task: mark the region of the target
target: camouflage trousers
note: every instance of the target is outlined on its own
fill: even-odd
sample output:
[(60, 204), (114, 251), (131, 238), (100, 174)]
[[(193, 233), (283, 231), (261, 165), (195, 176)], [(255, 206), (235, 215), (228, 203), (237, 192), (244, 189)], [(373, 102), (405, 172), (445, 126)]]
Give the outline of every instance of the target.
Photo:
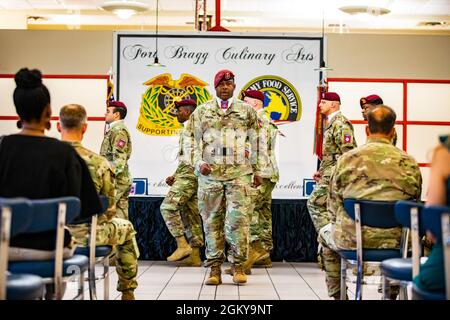
[(131, 184), (121, 184), (117, 183), (116, 186), (116, 192), (115, 196), (116, 204), (116, 217), (119, 218), (128, 220), (128, 198), (131, 188)]
[(264, 249), (269, 252), (273, 248), (272, 229), (272, 214), (271, 210), (272, 192), (276, 184), (269, 179), (263, 179), (263, 183), (257, 188), (253, 190), (252, 201), (254, 208), (251, 212), (250, 233), (250, 242), (260, 241)]
[[(123, 291), (137, 288), (137, 283), (136, 279), (138, 267), (137, 260), (140, 254), (135, 237), (136, 232), (131, 222), (127, 220), (118, 218), (114, 218), (109, 221), (105, 221), (97, 226), (96, 245), (109, 245), (115, 247), (116, 255), (116, 269), (118, 276), (118, 280), (117, 291)], [(88, 224), (81, 224), (79, 225), (69, 225), (70, 231), (78, 246), (87, 246), (90, 227)]]
[(203, 176), (199, 176), (199, 186), (198, 190), (199, 206), (199, 210), (202, 217), (205, 234), (206, 246), (206, 261), (205, 266), (220, 266), (225, 260), (225, 242), (229, 243), (228, 259), (230, 262), (238, 265), (243, 263), (247, 260), (249, 237), (249, 211), (251, 208), (251, 175), (245, 175), (232, 180), (221, 181), (217, 180), (210, 180)]
[(169, 191), (161, 205), (160, 210), (162, 216), (172, 236), (177, 237), (181, 236), (185, 233), (191, 247), (202, 247), (204, 243), (203, 235), (202, 220), (198, 210), (198, 200), (197, 196), (198, 184), (196, 176), (188, 177), (179, 177), (177, 176), (174, 183), (171, 187)]
[(330, 222), (327, 210), (327, 196), (329, 189), (329, 185), (320, 184), (316, 184), (316, 185), (307, 202), (307, 207), (311, 218), (317, 233), (318, 233), (321, 228)]

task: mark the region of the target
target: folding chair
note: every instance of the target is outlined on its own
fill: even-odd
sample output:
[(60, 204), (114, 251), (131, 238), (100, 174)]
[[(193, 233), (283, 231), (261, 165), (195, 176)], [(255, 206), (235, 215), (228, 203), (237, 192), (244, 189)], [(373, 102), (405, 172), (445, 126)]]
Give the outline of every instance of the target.
[[(89, 238), (89, 247), (77, 247), (75, 253), (89, 257), (88, 277), (90, 298), (92, 300), (97, 300), (96, 285), (96, 280), (104, 279), (104, 300), (109, 300), (109, 258), (112, 252), (112, 246), (107, 245), (97, 246), (96, 243), (97, 225), (98, 215), (92, 216)], [(102, 205), (102, 214), (108, 209), (109, 204), (107, 196), (100, 195), (99, 197)], [(98, 277), (96, 277), (95, 270), (95, 263), (103, 263), (103, 273)]]
[(42, 297), (43, 287), (42, 279), (38, 276), (26, 274), (8, 274), (7, 270), (8, 260), (8, 253), (10, 237), (14, 236), (24, 231), (31, 221), (31, 204), (27, 199), (21, 198), (8, 199), (6, 198), (0, 198), (1, 220), (0, 235), (0, 300), (8, 299), (9, 300), (34, 300)]
[(39, 276), (43, 278), (44, 283), (54, 283), (55, 287), (56, 299), (62, 299), (63, 293), (62, 282), (74, 275), (79, 275), (78, 293), (75, 299), (84, 299), (84, 286), (83, 275), (88, 267), (88, 260), (85, 256), (79, 255), (74, 255), (68, 259), (63, 259), (64, 229), (66, 222), (72, 222), (79, 214), (81, 205), (79, 199), (75, 197), (61, 197), (48, 199), (30, 200), (32, 205), (32, 221), (25, 231), (25, 233), (32, 233), (50, 231), (56, 230), (56, 240), (55, 257), (50, 260), (12, 261), (9, 264), (9, 270), (14, 273), (30, 273)]
[(428, 292), (417, 287), (418, 286), (413, 285), (413, 299), (434, 300), (450, 300), (450, 207), (438, 206), (430, 206), (424, 207), (421, 223), (423, 223), (423, 228), (430, 231), (437, 240), (437, 242), (442, 242), (444, 258), (445, 288), (445, 295), (433, 292)]
[(395, 201), (374, 201), (359, 199), (360, 200), (350, 199), (344, 199), (344, 207), (346, 212), (351, 219), (355, 221), (356, 237), (356, 250), (337, 250), (341, 258), (341, 299), (345, 301), (346, 295), (346, 281), (347, 263), (357, 266), (357, 271), (355, 300), (361, 300), (362, 294), (363, 268), (363, 263), (366, 262), (377, 264), (386, 259), (402, 257), (402, 249), (365, 249), (362, 237), (362, 226), (381, 228), (392, 228), (401, 226), (395, 218), (394, 209)]

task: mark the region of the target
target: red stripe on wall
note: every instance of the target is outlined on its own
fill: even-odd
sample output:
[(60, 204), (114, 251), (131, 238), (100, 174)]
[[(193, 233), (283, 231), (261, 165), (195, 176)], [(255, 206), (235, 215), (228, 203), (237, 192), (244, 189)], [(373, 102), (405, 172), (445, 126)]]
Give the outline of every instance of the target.
[(329, 82), (382, 82), (395, 82), (402, 83), (406, 82), (411, 83), (442, 83), (446, 84), (450, 83), (450, 80), (440, 80), (418, 79), (404, 79), (382, 78), (372, 78), (374, 79), (368, 78), (327, 78), (328, 83)]
[(429, 163), (418, 163), (419, 167), (429, 167), (432, 165)]
[[(43, 78), (49, 78), (68, 79), (107, 79), (110, 77), (107, 75), (43, 75)], [(0, 78), (14, 78), (14, 74), (0, 74)]]
[[(19, 117), (17, 116), (0, 116), (0, 120), (19, 120)], [(90, 121), (105, 121), (105, 117), (88, 117), (87, 120)], [(57, 116), (53, 116), (52, 115), (51, 120), (59, 120), (59, 117)]]

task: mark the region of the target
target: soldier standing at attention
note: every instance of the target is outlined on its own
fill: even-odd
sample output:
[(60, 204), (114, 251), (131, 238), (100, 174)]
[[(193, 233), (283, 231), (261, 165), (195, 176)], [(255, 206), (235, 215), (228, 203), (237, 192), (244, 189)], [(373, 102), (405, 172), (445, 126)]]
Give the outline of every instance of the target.
[(228, 260), (232, 263), (233, 282), (237, 284), (247, 283), (247, 278), (243, 269), (243, 264), (247, 259), (249, 235), (249, 221), (251, 205), (251, 182), (253, 174), (253, 186), (257, 187), (262, 183), (261, 173), (258, 169), (259, 156), (257, 146), (252, 152), (252, 157), (246, 158), (245, 153), (246, 144), (250, 139), (252, 148), (256, 145), (258, 126), (257, 114), (251, 106), (238, 99), (232, 98), (235, 89), (234, 74), (228, 70), (221, 70), (215, 75), (214, 82), (217, 97), (197, 107), (190, 120), (190, 125), (194, 134), (194, 157), (195, 169), (199, 177), (198, 197), (199, 201), (199, 210), (202, 216), (206, 240), (206, 266), (211, 267), (211, 271), (205, 283), (209, 285), (217, 285), (221, 283), (221, 266), (225, 259), (225, 242), (229, 244)]
[[(345, 198), (385, 201), (390, 201), (410, 199), (420, 200), (422, 182), (420, 169), (414, 158), (391, 144), (396, 116), (392, 109), (384, 105), (380, 105), (368, 112), (368, 125), (365, 130), (368, 137), (366, 144), (348, 152), (341, 156), (337, 163), (331, 179), (328, 200), (328, 210), (331, 221), (320, 230), (318, 239), (322, 249), (323, 262), (325, 266), (328, 295), (336, 299), (340, 299), (340, 257), (336, 250), (341, 249), (355, 250), (356, 246), (355, 223), (345, 212), (343, 202)], [(401, 228), (384, 229), (364, 227), (363, 236), (364, 247), (371, 249), (386, 249), (399, 248), (401, 233)]]
[(124, 120), (127, 114), (127, 109), (124, 103), (117, 101), (108, 101), (107, 111), (105, 114), (105, 122), (109, 125), (109, 129), (105, 135), (101, 146), (100, 155), (104, 156), (111, 164), (115, 173), (116, 185), (116, 217), (124, 219), (128, 219), (128, 197), (132, 183), (132, 178), (129, 171), (127, 162), (130, 157), (132, 150), (132, 146), (129, 132), (124, 123)]
[[(117, 259), (116, 266), (118, 277), (118, 283), (117, 290), (122, 292), (122, 300), (134, 300), (134, 291), (137, 286), (136, 278), (138, 267), (137, 260), (139, 256), (139, 251), (135, 237), (136, 233), (131, 222), (128, 220), (116, 217), (114, 175), (109, 163), (105, 158), (89, 150), (82, 146), (81, 142), (87, 129), (87, 115), (84, 107), (77, 104), (71, 104), (63, 107), (60, 111), (60, 120), (57, 124), (57, 129), (61, 134), (62, 140), (70, 143), (87, 165), (98, 194), (104, 195), (108, 197), (109, 205), (108, 210), (103, 215), (99, 216), (97, 223), (96, 245), (110, 245), (115, 246)], [(70, 225), (70, 232), (75, 239), (77, 244), (81, 246), (87, 246), (89, 232), (90, 228), (89, 224)]]
[[(180, 135), (178, 156), (179, 162), (178, 166), (174, 175), (170, 176), (166, 179), (166, 183), (171, 187), (160, 208), (162, 216), (171, 234), (175, 237), (177, 244), (177, 248), (175, 252), (166, 259), (169, 261), (177, 261), (186, 258), (180, 262), (179, 266), (201, 266), (200, 249), (204, 244), (202, 222), (198, 209), (198, 200), (197, 195), (198, 183), (198, 179), (194, 172), (194, 168), (192, 164), (192, 148), (186, 145), (185, 141), (189, 143), (193, 138), (193, 132), (187, 129), (188, 126), (184, 126)], [(195, 101), (190, 99), (186, 99), (174, 103), (177, 110), (176, 116), (179, 123), (184, 124), (190, 117), (197, 105)], [(186, 240), (184, 233), (186, 233), (189, 243)]]
[(316, 181), (316, 185), (307, 203), (307, 205), (311, 218), (317, 232), (325, 225), (330, 222), (327, 211), (327, 195), (329, 188), (329, 184), (331, 175), (337, 160), (343, 153), (356, 147), (356, 142), (354, 138), (354, 132), (353, 127), (349, 120), (340, 112), (340, 98), (338, 94), (333, 92), (325, 92), (320, 103), (320, 112), (327, 117), (327, 124), (325, 127), (323, 147), (323, 157), (318, 171), (313, 176)]

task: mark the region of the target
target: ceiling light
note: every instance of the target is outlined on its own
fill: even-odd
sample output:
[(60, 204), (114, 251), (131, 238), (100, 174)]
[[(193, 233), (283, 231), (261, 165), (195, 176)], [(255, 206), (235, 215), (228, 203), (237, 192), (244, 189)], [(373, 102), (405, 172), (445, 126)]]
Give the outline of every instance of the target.
[(132, 15), (148, 10), (148, 6), (143, 3), (135, 1), (117, 0), (115, 1), (107, 1), (100, 5), (100, 9), (101, 8), (107, 11), (110, 11), (116, 14), (119, 18), (126, 19), (130, 18)]
[(165, 65), (160, 63), (158, 57), (158, 26), (159, 8), (159, 0), (156, 0), (156, 15), (155, 34), (155, 55), (154, 62), (146, 66), (153, 67), (166, 67)]
[(369, 15), (372, 16), (377, 16), (384, 15), (390, 13), (390, 10), (386, 8), (381, 7), (365, 6), (346, 6), (344, 7), (340, 7), (339, 10), (348, 14), (354, 15), (363, 14)]

